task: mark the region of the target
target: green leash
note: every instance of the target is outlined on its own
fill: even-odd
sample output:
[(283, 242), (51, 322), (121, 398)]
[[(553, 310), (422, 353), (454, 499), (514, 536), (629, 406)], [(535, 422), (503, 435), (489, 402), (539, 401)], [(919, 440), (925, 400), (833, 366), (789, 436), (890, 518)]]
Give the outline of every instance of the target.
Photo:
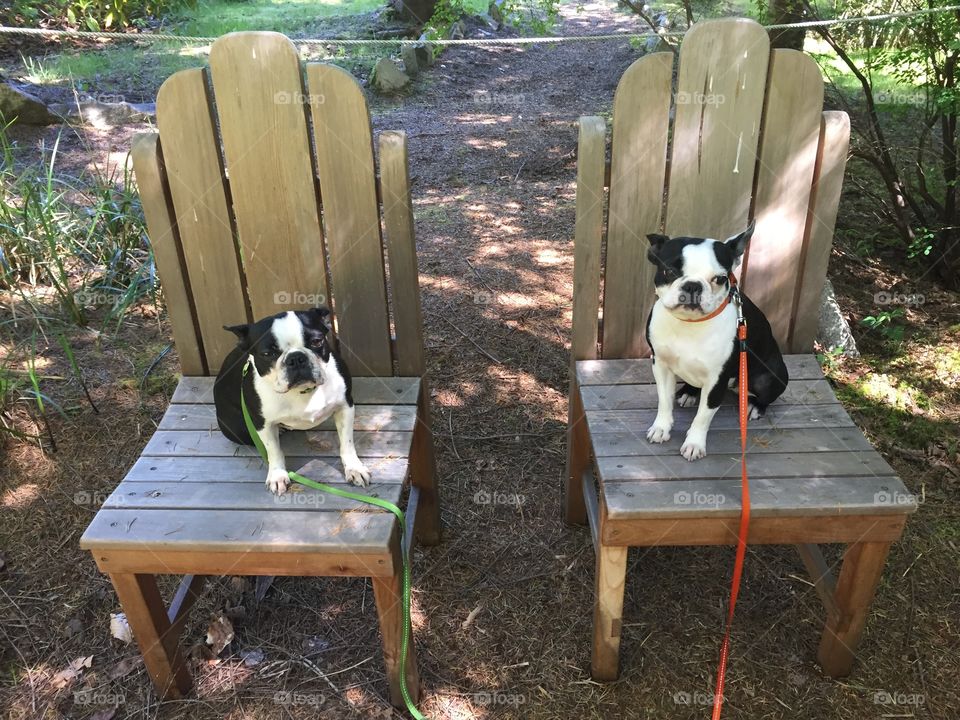
[[(406, 658), (409, 646), (411, 626), (410, 606), (411, 592), (411, 572), (408, 552), (409, 548), (405, 547), (405, 515), (399, 507), (383, 499), (351, 492), (316, 482), (290, 470), (287, 474), (291, 480), (312, 488), (337, 496), (380, 507), (392, 513), (397, 517), (400, 526), (401, 554), (403, 570), (402, 577), (403, 620), (401, 648), (399, 664), (400, 686), (406, 708), (415, 720), (427, 720), (417, 709), (410, 696), (406, 676)], [(266, 451), (253, 423), (245, 402), (241, 384), (241, 408), (247, 430), (254, 443), (257, 450), (263, 461), (267, 462)], [(250, 364), (249, 360), (244, 366), (242, 375), (246, 376)]]

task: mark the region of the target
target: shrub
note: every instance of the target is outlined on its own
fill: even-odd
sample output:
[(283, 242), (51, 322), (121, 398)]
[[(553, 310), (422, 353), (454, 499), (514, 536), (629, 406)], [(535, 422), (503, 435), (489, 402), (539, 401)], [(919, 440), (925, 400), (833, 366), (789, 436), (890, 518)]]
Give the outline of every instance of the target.
[(154, 18), (158, 18), (187, 6), (194, 4), (194, 0), (13, 0), (0, 6), (0, 21), (4, 24), (63, 26), (85, 30), (100, 31), (120, 30)]

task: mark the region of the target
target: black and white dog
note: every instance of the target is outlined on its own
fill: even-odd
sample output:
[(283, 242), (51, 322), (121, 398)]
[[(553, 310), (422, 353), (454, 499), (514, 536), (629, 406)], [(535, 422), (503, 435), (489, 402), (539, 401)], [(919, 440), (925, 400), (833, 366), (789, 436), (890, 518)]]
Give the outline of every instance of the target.
[[(240, 398), (241, 386), (249, 413), (268, 456), (267, 488), (279, 495), (286, 491), (289, 481), (279, 438), (281, 429), (311, 429), (333, 415), (339, 438), (341, 459), (347, 482), (364, 487), (372, 476), (357, 455), (353, 438), (355, 409), (353, 401), (351, 377), (348, 368), (328, 342), (328, 308), (316, 309), (281, 313), (251, 324), (224, 327), (238, 336), (238, 344), (225, 360), (215, 382), (214, 396), (218, 425), (227, 438), (238, 444), (253, 444), (243, 418)], [(250, 366), (245, 376), (242, 371), (249, 362)]]
[[(669, 440), (673, 424), (674, 397), (683, 408), (700, 403), (680, 451), (690, 461), (705, 457), (707, 432), (724, 395), (737, 379), (739, 362), (736, 306), (732, 301), (731, 274), (742, 255), (753, 232), (752, 224), (747, 230), (722, 242), (711, 239), (649, 235), (648, 259), (656, 266), (655, 285), (658, 298), (647, 320), (647, 338), (653, 354), (653, 368), (658, 394), (658, 412), (646, 435), (649, 442), (660, 443)], [(751, 420), (760, 417), (771, 403), (784, 392), (788, 381), (787, 370), (768, 321), (761, 311), (741, 292), (743, 314), (747, 324), (748, 368), (748, 386)], [(680, 391), (676, 389), (678, 379), (684, 383)]]

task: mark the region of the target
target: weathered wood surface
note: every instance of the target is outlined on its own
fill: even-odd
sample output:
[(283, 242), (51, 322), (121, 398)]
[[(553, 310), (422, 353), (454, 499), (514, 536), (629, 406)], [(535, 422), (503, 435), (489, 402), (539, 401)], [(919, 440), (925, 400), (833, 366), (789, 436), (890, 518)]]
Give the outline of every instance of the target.
[[(648, 384), (654, 381), (651, 362), (649, 360), (638, 362), (632, 359), (606, 359), (602, 360), (583, 360), (576, 363), (576, 371), (579, 384), (583, 386), (596, 385), (639, 384)], [(812, 380), (823, 379), (824, 376), (815, 356), (811, 354), (785, 355), (784, 358), (791, 382), (797, 380)]]
[[(738, 412), (733, 397), (715, 415), (707, 441), (707, 457), (690, 463), (678, 453), (696, 408), (674, 408), (675, 424), (668, 443), (650, 444), (644, 434), (656, 415), (656, 389), (648, 359), (578, 362), (578, 377), (583, 381), (609, 380), (611, 384), (591, 384), (581, 387), (593, 455), (607, 516), (612, 520), (659, 518), (735, 517), (740, 511), (740, 453)], [(749, 422), (747, 467), (751, 480), (754, 517), (905, 514), (916, 510), (916, 501), (883, 458), (870, 445), (838, 401), (817, 365), (794, 356), (787, 359), (792, 371), (810, 379), (792, 380), (787, 392), (770, 407), (764, 417)]]
[(145, 551), (184, 550), (240, 553), (250, 551), (281, 552), (339, 552), (345, 549), (358, 553), (384, 551), (397, 519), (386, 511), (358, 509), (345, 512), (298, 510), (279, 512), (265, 512), (261, 510), (101, 509), (80, 540), (83, 549), (139, 547)]

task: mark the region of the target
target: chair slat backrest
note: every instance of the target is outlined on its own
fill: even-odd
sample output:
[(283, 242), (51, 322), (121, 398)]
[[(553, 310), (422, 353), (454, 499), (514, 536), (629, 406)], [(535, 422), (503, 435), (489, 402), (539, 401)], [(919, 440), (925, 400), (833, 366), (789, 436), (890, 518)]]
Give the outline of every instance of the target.
[[(784, 352), (811, 351), (816, 330), (816, 310), (826, 273), (849, 136), (844, 113), (823, 113), (823, 85), (819, 68), (810, 57), (794, 50), (771, 50), (765, 29), (747, 19), (724, 19), (694, 25), (681, 42), (675, 83), (673, 77), (674, 53), (655, 53), (637, 60), (623, 75), (614, 98), (605, 263), (600, 269), (578, 264), (575, 271), (574, 318), (589, 324), (599, 317), (588, 309), (596, 303), (590, 289), (602, 279), (602, 328), (596, 353), (588, 345), (589, 329), (574, 327), (574, 359), (643, 357), (650, 353), (645, 338), (645, 321), (654, 300), (653, 267), (646, 258), (649, 232), (723, 239), (743, 230), (754, 217), (758, 224), (740, 272), (744, 289), (766, 313)], [(584, 243), (602, 243), (601, 234), (581, 233), (578, 225), (577, 258), (600, 257), (600, 248), (578, 247)], [(587, 187), (586, 191), (602, 206), (602, 192)], [(586, 200), (578, 197), (578, 222)], [(581, 162), (593, 163), (582, 148)]]
[[(390, 269), (388, 282), (371, 122), (363, 90), (350, 74), (333, 66), (310, 62), (304, 69), (292, 41), (276, 32), (231, 33), (213, 43), (209, 69), (182, 70), (162, 85), (157, 102), (158, 133), (137, 140), (132, 155), (161, 279), (164, 286), (184, 375), (215, 374), (236, 339), (222, 327), (285, 311), (325, 304), (334, 308), (339, 348), (356, 376), (386, 376), (424, 372), (416, 261), (409, 258), (413, 244), (412, 220), (396, 223), (386, 240), (391, 255), (406, 259)], [(404, 134), (390, 134), (390, 203), (410, 203)], [(387, 285), (405, 306), (393, 309), (402, 338), (392, 341)], [(384, 207), (384, 214), (394, 218), (397, 209)]]

